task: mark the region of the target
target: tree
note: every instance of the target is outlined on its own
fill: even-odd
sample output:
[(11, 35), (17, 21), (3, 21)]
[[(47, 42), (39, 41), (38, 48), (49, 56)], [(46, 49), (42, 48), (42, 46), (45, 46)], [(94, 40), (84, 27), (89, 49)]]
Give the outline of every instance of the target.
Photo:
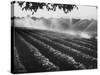
[[(64, 12), (64, 13), (68, 13), (69, 12), (75, 8), (79, 9), (78, 8), (76, 5), (62, 4), (48, 3), (40, 3), (32, 2), (18, 1), (14, 1), (10, 3), (13, 4), (18, 3), (19, 5), (22, 9), (23, 11), (25, 8), (26, 12), (27, 10), (31, 10), (33, 15), (36, 11), (37, 12), (38, 9), (43, 9), (44, 5), (46, 7), (48, 11), (53, 10), (51, 11), (56, 11), (57, 7), (61, 10), (62, 8)], [(23, 7), (22, 7), (25, 2), (27, 4)]]

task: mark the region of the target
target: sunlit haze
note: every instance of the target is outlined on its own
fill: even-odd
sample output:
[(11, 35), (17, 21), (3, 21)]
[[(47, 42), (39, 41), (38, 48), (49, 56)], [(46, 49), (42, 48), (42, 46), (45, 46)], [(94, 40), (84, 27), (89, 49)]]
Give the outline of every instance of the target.
[[(97, 8), (94, 6), (78, 6), (77, 5), (78, 9), (75, 8), (70, 12), (66, 14), (65, 14), (63, 10), (60, 10), (57, 6), (57, 10), (55, 11), (48, 11), (45, 6), (43, 8), (45, 9), (38, 9), (37, 12), (32, 15), (32, 12), (29, 10), (25, 11), (27, 10), (23, 10), (23, 12), (21, 8), (17, 3), (15, 3), (14, 8), (14, 16), (19, 17), (25, 17), (21, 19), (16, 19), (15, 22), (15, 26), (20, 27), (24, 27), (34, 29), (50, 30), (52, 31), (63, 32), (64, 32), (64, 33), (76, 36), (78, 36), (90, 38), (93, 33), (93, 35), (95, 34), (96, 36), (97, 30)], [(36, 21), (34, 18), (30, 18), (30, 16), (37, 17)], [(77, 23), (72, 23), (73, 21), (71, 20), (77, 21)], [(22, 7), (24, 7), (25, 3), (24, 4)], [(78, 22), (77, 19), (80, 19)]]

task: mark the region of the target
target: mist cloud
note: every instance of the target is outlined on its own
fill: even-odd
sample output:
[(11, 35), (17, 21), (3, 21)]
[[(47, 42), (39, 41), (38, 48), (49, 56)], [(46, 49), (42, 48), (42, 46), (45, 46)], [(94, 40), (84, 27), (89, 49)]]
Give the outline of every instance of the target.
[(20, 27), (24, 27), (32, 29), (38, 29), (47, 30), (61, 32), (72, 35), (76, 36), (89, 37), (90, 37), (89, 34), (91, 31), (92, 30), (94, 32), (96, 32), (97, 28), (96, 30), (97, 24), (96, 26), (96, 21), (92, 20), (94, 21), (90, 20), (92, 21), (88, 20), (80, 20), (74, 24), (72, 23), (70, 19), (60, 18), (50, 18), (46, 19), (42, 17), (43, 18), (38, 18), (32, 17), (34, 18), (26, 17), (25, 18), (17, 19), (15, 19), (15, 26)]

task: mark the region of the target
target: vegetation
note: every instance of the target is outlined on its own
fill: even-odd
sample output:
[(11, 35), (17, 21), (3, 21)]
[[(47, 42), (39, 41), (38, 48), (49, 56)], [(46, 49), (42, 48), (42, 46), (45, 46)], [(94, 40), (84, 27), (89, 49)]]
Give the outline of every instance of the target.
[[(37, 12), (38, 9), (43, 9), (44, 5), (46, 7), (48, 11), (53, 10), (51, 11), (56, 11), (57, 7), (61, 10), (62, 8), (64, 12), (67, 13), (74, 9), (75, 8), (79, 9), (78, 8), (77, 6), (73, 4), (74, 5), (70, 4), (72, 5), (68, 4), (62, 4), (48, 3), (41, 3), (37, 2), (39, 3), (35, 2), (31, 2), (19, 1), (14, 1), (10, 3), (13, 4), (18, 3), (18, 4), (22, 9), (22, 10), (26, 9), (24, 10), (31, 10), (33, 15), (36, 11)], [(24, 5), (23, 7), (24, 3), (26, 3), (25, 7)]]
[[(17, 61), (19, 65), (15, 64), (14, 67), (16, 67), (14, 71), (15, 73), (35, 72), (41, 72), (56, 71), (73, 70), (90, 69), (96, 69), (97, 67), (97, 51), (95, 47), (95, 49), (89, 46), (88, 47), (83, 44), (75, 42), (76, 41), (81, 41), (89, 44), (89, 43), (96, 47), (97, 45), (90, 42), (95, 42), (96, 44), (96, 40), (89, 39), (80, 39), (74, 40), (76, 39), (70, 39), (66, 37), (66, 40), (65, 38), (60, 38), (60, 36), (61, 33), (47, 31), (46, 33), (46, 30), (39, 30), (33, 29), (33, 30), (21, 28), (15, 27), (15, 44), (16, 52), (17, 52), (15, 56), (14, 56), (16, 61)], [(59, 33), (59, 37), (55, 37), (58, 35)], [(18, 58), (15, 57), (19, 56), (18, 57)], [(53, 36), (54, 35), (56, 36)], [(62, 37), (62, 34), (61, 36)], [(88, 41), (85, 41), (86, 40)], [(23, 66), (20, 66), (21, 65)]]

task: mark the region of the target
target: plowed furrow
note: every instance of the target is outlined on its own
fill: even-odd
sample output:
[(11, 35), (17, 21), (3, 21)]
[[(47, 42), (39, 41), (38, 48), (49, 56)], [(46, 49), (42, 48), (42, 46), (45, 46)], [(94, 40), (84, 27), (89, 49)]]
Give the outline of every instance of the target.
[(40, 52), (44, 55), (51, 61), (55, 64), (59, 66), (61, 70), (71, 70), (74, 69), (72, 70), (79, 69), (85, 69), (85, 66), (82, 64), (77, 62), (71, 57), (60, 52), (61, 51), (56, 50), (49, 45), (46, 44), (36, 39), (28, 34), (22, 32), (18, 32), (24, 37), (25, 37), (25, 41), (26, 40), (36, 47), (37, 48), (38, 48)]
[[(86, 45), (90, 47), (95, 48), (97, 46), (92, 43), (87, 42), (89, 41), (84, 41), (84, 38), (83, 40), (79, 39), (73, 39), (76, 41)], [(95, 42), (94, 41), (94, 43), (95, 43)]]
[[(97, 46), (97, 41), (96, 40), (94, 41), (93, 42), (91, 38), (91, 40), (89, 39), (83, 39), (82, 41), (93, 45), (96, 46)], [(80, 38), (80, 40), (81, 40), (81, 39)]]
[(85, 41), (91, 43), (97, 44), (97, 40), (95, 39), (86, 39), (82, 40)]
[(65, 39), (65, 40), (73, 43), (78, 44), (81, 46), (82, 46), (95, 50), (93, 51), (97, 51), (97, 47), (90, 46), (81, 42), (77, 41), (77, 40)]
[(14, 47), (14, 70), (13, 68), (15, 74), (16, 73), (23, 73), (27, 72), (27, 71), (24, 66), (21, 62), (17, 51), (16, 47)]
[(97, 58), (97, 54), (96, 51), (89, 48), (84, 47), (74, 43), (67, 41), (65, 41), (62, 39), (55, 38), (54, 40), (54, 36), (52, 39), (52, 36), (40, 33), (39, 35), (41, 35), (50, 39), (53, 41), (57, 42), (70, 47), (77, 50), (82, 51), (82, 52), (90, 55)]
[(56, 49), (60, 51), (73, 57), (75, 60), (84, 64), (88, 67), (86, 68), (96, 68), (97, 64), (97, 59), (91, 56), (85, 54), (75, 49), (73, 49), (67, 46), (61, 44), (53, 41), (45, 37), (38, 35), (37, 35), (33, 33), (27, 33), (38, 39), (42, 41)]
[(24, 40), (24, 38), (20, 37), (22, 36), (17, 33), (16, 37), (15, 41), (16, 39), (16, 43), (15, 44), (18, 49), (18, 52), (20, 56), (20, 58), (23, 64), (26, 68), (28, 72), (39, 72), (50, 71), (54, 71), (59, 70), (59, 67), (58, 67), (51, 62), (50, 63), (49, 59), (44, 56), (32, 45)]
[[(66, 40), (66, 41), (71, 40), (72, 40), (74, 44), (75, 41), (75, 44), (80, 44), (82, 46), (92, 49), (97, 50), (97, 45), (91, 44), (92, 43), (88, 43), (84, 41), (83, 40), (83, 39), (80, 40), (78, 39), (73, 40), (75, 39), (69, 39), (68, 37), (68, 39), (60, 35), (59, 37), (59, 35), (48, 33), (44, 32), (41, 34), (45, 34), (51, 36), (53, 37), (51, 38), (58, 38)], [(40, 31), (40, 33), (41, 33), (41, 32)]]

